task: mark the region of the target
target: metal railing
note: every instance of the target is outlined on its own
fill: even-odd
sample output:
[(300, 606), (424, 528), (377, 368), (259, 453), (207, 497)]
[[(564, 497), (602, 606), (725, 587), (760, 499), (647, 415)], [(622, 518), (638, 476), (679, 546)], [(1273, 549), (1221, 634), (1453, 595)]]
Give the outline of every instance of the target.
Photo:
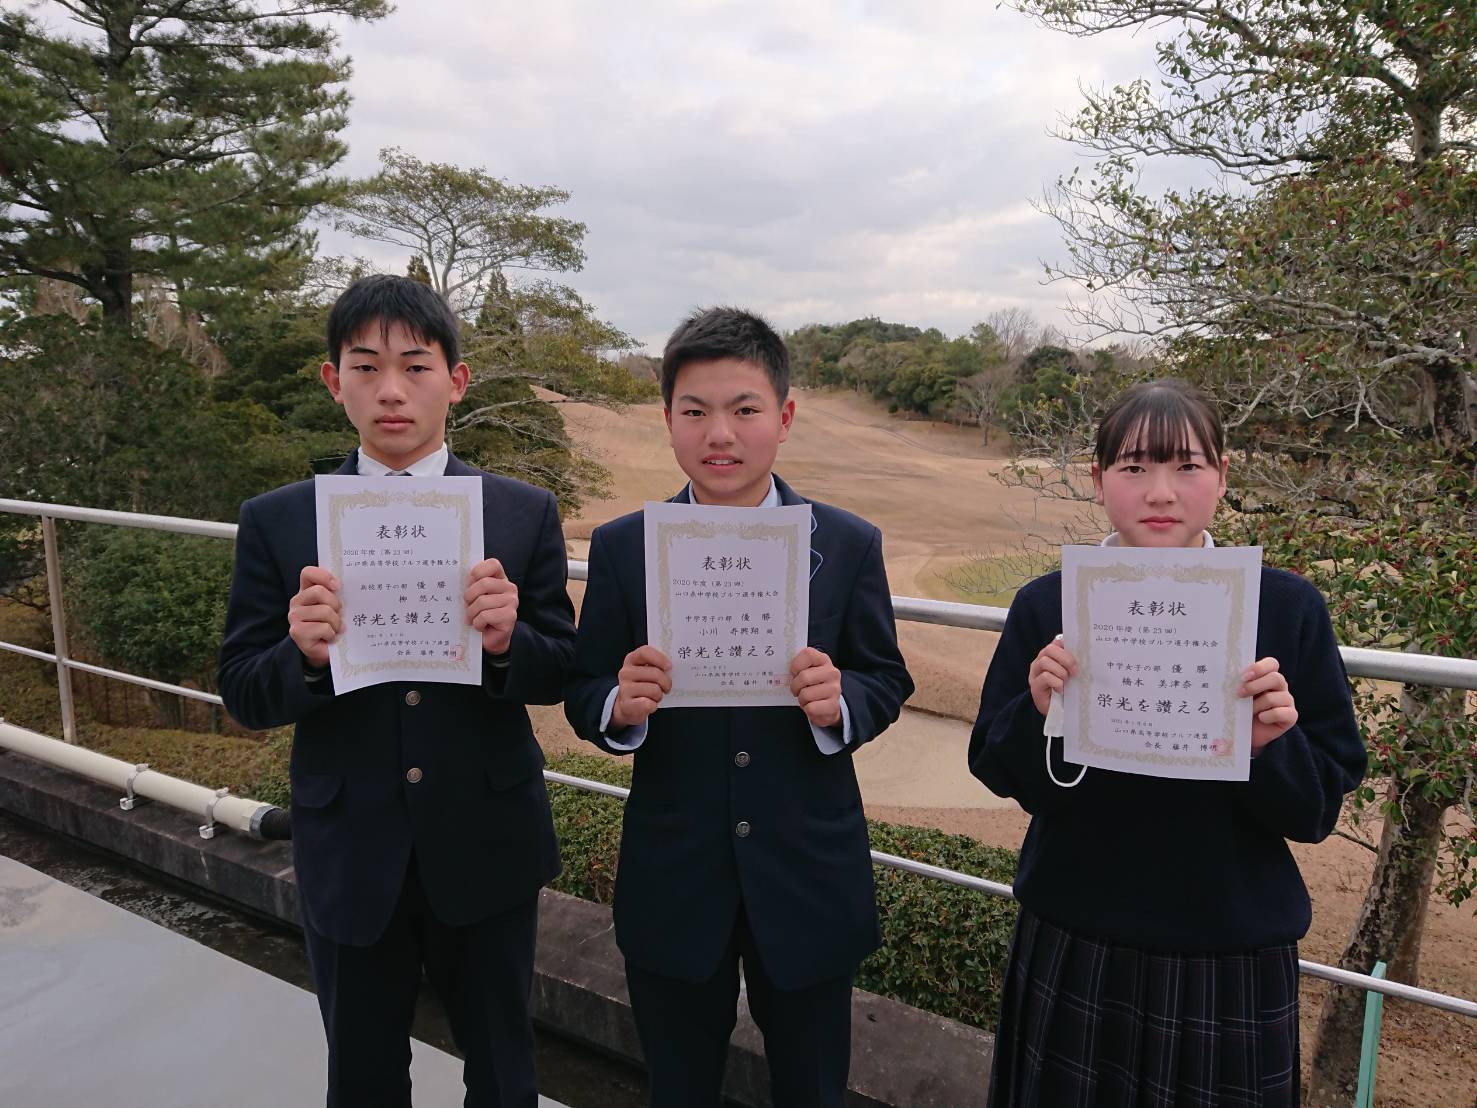
[[(39, 517), (43, 533), (56, 654), (0, 641), (0, 648), (57, 665), (65, 741), (76, 742), (69, 671), (77, 670), (222, 706), (220, 696), (77, 661), (67, 656), (55, 519), (124, 526), (234, 540), (237, 525), (174, 517), (111, 511), (0, 498), (0, 511)], [(1477, 689), (1477, 660), (1349, 647), (1339, 647), (1350, 676), (1471, 690)], [(1477, 1018), (1477, 1002), (1307, 960), (1298, 961), (1302, 974), (1467, 1016)], [(1007, 609), (894, 595), (895, 615), (901, 620), (999, 632), (1003, 628)], [(873, 850), (873, 863), (996, 896), (1015, 899), (1010, 885)], [(543, 774), (549, 782), (625, 800), (630, 791), (622, 787), (547, 770)], [(588, 564), (571, 560), (570, 578), (585, 580)]]

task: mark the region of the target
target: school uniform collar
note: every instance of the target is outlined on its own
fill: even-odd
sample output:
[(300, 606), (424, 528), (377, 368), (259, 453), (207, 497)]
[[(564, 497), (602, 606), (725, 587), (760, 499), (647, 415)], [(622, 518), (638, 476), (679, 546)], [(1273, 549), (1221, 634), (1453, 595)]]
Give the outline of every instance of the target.
[[(770, 508), (780, 506), (783, 501), (780, 494), (776, 477), (772, 472), (769, 490), (765, 497), (757, 507), (764, 508)], [(692, 487), (690, 481), (681, 491), (671, 498), (671, 503), (697, 503), (692, 496)], [(796, 498), (795, 502), (803, 502)]]
[[(1108, 535), (1098, 544), (1103, 547), (1121, 547), (1122, 545), (1118, 531), (1114, 531)], [(1202, 548), (1207, 549), (1215, 547), (1215, 543), (1213, 538), (1207, 530), (1202, 532), (1203, 540)]]
[[(481, 476), (481, 472), (463, 462), (453, 454), (443, 445), (442, 450), (437, 452), (443, 460), (444, 469), (434, 469), (427, 466), (428, 472), (421, 473), (421, 463), (417, 463), (411, 467), (411, 472), (418, 476)], [(359, 465), (361, 453), (356, 447), (347, 456), (338, 469), (334, 471), (335, 475), (369, 475), (361, 472)], [(421, 462), (427, 462), (432, 455)], [(372, 463), (374, 459), (364, 459)]]
[(357, 448), (351, 455), (349, 461), (353, 463), (353, 468), (350, 472), (366, 477), (380, 477), (403, 472), (415, 477), (441, 476), (445, 474), (451, 456), (448, 446), (444, 443), (437, 451), (420, 459), (403, 470), (395, 470)]

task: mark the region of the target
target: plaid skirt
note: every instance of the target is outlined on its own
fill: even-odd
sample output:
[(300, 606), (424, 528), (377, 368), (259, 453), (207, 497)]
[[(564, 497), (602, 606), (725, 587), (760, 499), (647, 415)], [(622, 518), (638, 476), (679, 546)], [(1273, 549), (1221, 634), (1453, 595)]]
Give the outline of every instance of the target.
[(1021, 908), (1008, 964), (989, 1092), (989, 1108), (1296, 1108), (1300, 1090), (1297, 948), (1295, 942), (1256, 950), (1210, 953), (1150, 951), (1115, 944), (1057, 927)]

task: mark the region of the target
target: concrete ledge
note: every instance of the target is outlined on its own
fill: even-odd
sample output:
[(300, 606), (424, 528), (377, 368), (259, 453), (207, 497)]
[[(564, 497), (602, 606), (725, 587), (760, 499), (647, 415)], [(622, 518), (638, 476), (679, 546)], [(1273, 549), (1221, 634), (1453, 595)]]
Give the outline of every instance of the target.
[[(200, 888), (210, 895), (291, 926), (301, 926), (289, 843), (255, 841), (223, 831), (211, 840), (202, 839), (186, 814), (155, 804), (141, 804), (131, 812), (121, 811), (111, 789), (12, 753), (0, 751), (0, 809)], [(978, 1029), (854, 989), (850, 1104), (858, 1106), (908, 1106), (912, 1108), (949, 1108), (983, 1101), (994, 1038)], [(545, 889), (542, 896), (533, 1002), (534, 1018), (549, 1030), (640, 1066), (642, 1057), (625, 987), (623, 960), (616, 946), (609, 908)], [(761, 1034), (742, 1004), (729, 1058), (724, 1094), (742, 1105), (765, 1108), (770, 1105)]]
[(203, 839), (188, 814), (154, 802), (140, 801), (131, 813), (121, 810), (116, 790), (8, 751), (0, 751), (0, 807), (18, 816), (200, 888), (258, 914), (298, 927), (302, 926), (289, 842), (261, 842), (220, 829), (212, 840)]

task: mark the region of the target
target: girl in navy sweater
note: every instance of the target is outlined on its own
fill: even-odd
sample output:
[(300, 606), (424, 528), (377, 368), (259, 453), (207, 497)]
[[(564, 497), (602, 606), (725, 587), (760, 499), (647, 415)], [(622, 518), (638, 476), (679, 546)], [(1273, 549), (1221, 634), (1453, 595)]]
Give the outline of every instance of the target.
[[(1021, 906), (1007, 971), (990, 1085), (990, 1108), (1278, 1108), (1299, 1103), (1297, 942), (1309, 927), (1311, 902), (1286, 841), (1319, 842), (1332, 831), (1344, 796), (1362, 780), (1367, 759), (1323, 596), (1295, 574), (1263, 567), (1255, 662), (1243, 675), (1239, 695), (1253, 699), (1252, 763), (1247, 782), (1172, 780), (1066, 764), (1060, 741), (1042, 738), (1050, 697), (1077, 673), (1076, 660), (1062, 641), (1060, 572), (1041, 576), (1017, 593), (988, 672), (968, 753), (971, 771), (995, 793), (1015, 798), (1031, 816), (1014, 887)], [(1114, 529), (1104, 545), (1175, 547), (1213, 546), (1207, 528), (1227, 485), (1224, 431), (1212, 402), (1182, 381), (1162, 380), (1133, 387), (1112, 406), (1099, 425), (1092, 471), (1096, 495)]]

